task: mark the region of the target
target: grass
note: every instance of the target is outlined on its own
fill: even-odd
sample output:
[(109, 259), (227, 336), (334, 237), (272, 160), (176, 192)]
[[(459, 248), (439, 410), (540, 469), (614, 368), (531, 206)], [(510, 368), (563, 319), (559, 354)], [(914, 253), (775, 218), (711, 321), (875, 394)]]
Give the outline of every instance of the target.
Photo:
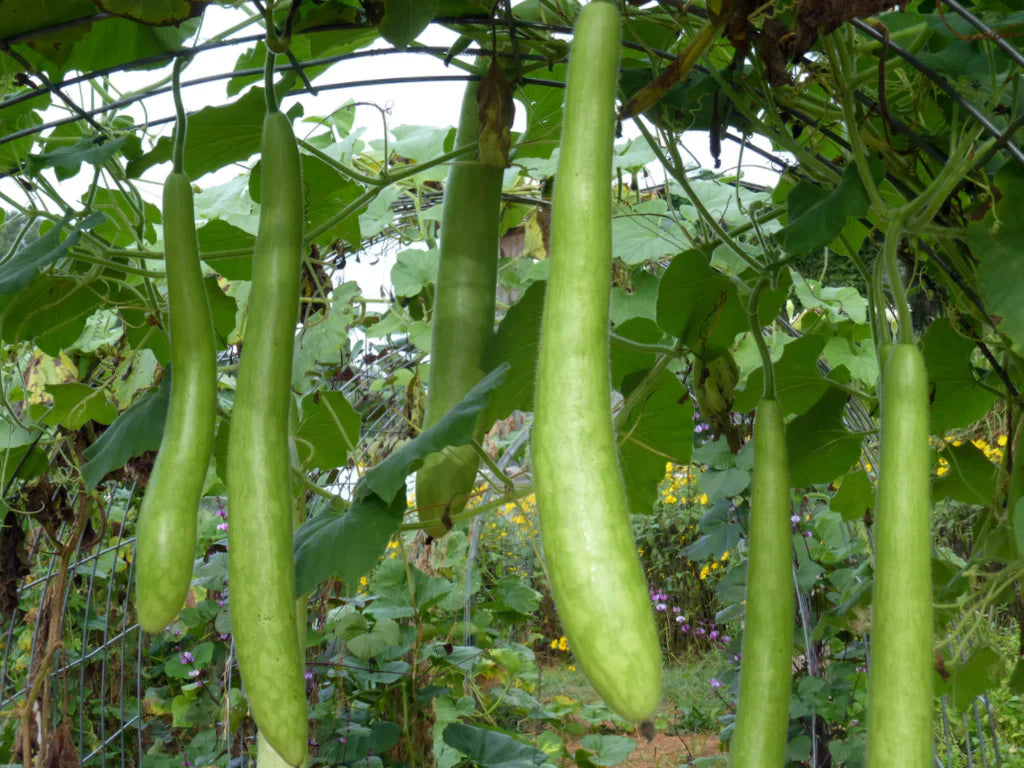
[[(709, 680), (719, 676), (727, 665), (723, 655), (715, 653), (708, 653), (664, 667), (662, 704), (657, 717), (658, 726), (680, 730), (717, 730), (720, 716), (726, 712), (725, 696), (712, 689)], [(601, 699), (580, 670), (570, 668), (569, 662), (541, 667), (540, 682), (536, 696), (542, 701), (549, 701), (556, 696), (565, 696), (585, 704), (599, 703)]]

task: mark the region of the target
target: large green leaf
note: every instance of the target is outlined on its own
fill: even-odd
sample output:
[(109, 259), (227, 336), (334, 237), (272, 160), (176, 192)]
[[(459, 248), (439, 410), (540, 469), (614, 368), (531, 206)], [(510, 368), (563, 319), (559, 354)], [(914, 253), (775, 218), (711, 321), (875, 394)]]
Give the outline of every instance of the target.
[(363, 498), (373, 493), (390, 503), (405, 486), (406, 476), (420, 466), (427, 455), (448, 446), (466, 445), (472, 441), (478, 417), (488, 404), (492, 393), (503, 381), (510, 366), (503, 364), (488, 374), (469, 391), (463, 400), (442, 417), (437, 424), (423, 431), (415, 438), (401, 445), (379, 464), (367, 472), (356, 492), (357, 498)]
[(787, 427), (787, 449), (789, 457), (791, 485), (795, 487), (804, 487), (816, 484), (830, 483), (845, 473), (858, 461), (862, 436), (850, 432), (843, 422), (843, 415), (848, 396), (843, 391), (829, 390), (809, 411), (793, 420)]
[[(259, 151), (263, 120), (266, 108), (263, 88), (253, 88), (235, 101), (227, 105), (206, 107), (189, 117), (185, 151), (185, 170), (191, 179), (198, 180), (201, 176), (231, 163), (244, 161)], [(153, 165), (171, 160), (171, 140), (165, 137), (158, 142), (153, 150), (128, 163), (127, 169), (129, 176), (136, 177), (141, 175)]]
[(735, 336), (748, 327), (747, 311), (738, 299), (736, 286), (731, 280), (712, 269), (706, 256), (699, 251), (689, 250), (675, 257), (661, 278), (657, 307), (657, 323), (670, 335), (680, 338), (686, 347), (699, 350), (704, 344), (710, 349), (731, 347)]
[(980, 261), (977, 270), (978, 288), (989, 316), (995, 321), (997, 329), (1008, 336), (1018, 354), (1024, 351), (1024, 250), (1020, 247), (1024, 239), (1024, 216), (1019, 215), (1024, 208), (1024, 169), (1018, 163), (1009, 163), (997, 174), (995, 182), (999, 201), (982, 222), (971, 223), (968, 227), (968, 240), (973, 256)]
[(147, 451), (159, 449), (169, 405), (171, 372), (167, 371), (159, 388), (143, 397), (120, 415), (100, 437), (82, 453), (87, 462), (81, 468), (83, 482), (87, 490), (92, 490), (108, 472), (121, 467), (131, 458)]
[(941, 501), (948, 497), (966, 504), (985, 506), (992, 503), (997, 475), (997, 467), (984, 454), (981, 450), (968, 441), (958, 446), (947, 444), (938, 455), (947, 462), (948, 470), (932, 483), (932, 502)]
[(21, 341), (33, 341), (38, 347), (51, 356), (56, 356), (62, 351), (69, 348), (81, 335), (89, 315), (101, 305), (102, 299), (94, 284), (78, 279), (67, 277), (51, 277), (43, 275), (33, 280), (24, 288), (13, 296), (0, 313), (3, 339), (10, 343)]
[(975, 648), (967, 659), (952, 670), (952, 687), (954, 704), (961, 711), (967, 711), (976, 698), (999, 684), (1005, 674), (1004, 660), (995, 650), (988, 646), (980, 646)]
[(388, 542), (401, 523), (406, 507), (405, 495), (396, 497), (390, 504), (371, 493), (355, 500), (349, 507), (340, 500), (305, 522), (294, 534), (294, 548), (297, 594), (310, 594), (320, 584), (334, 576), (353, 589), (360, 579), (371, 571), (386, 548)]
[(92, 229), (106, 220), (102, 213), (94, 213), (81, 220), (61, 240), (61, 236), (71, 220), (73, 214), (69, 213), (62, 219), (53, 225), (40, 237), (27, 246), (18, 251), (0, 267), (0, 296), (7, 296), (20, 290), (40, 271), (60, 258), (72, 247), (77, 244), (83, 233)]
[(540, 332), (541, 315), (543, 310), (547, 281), (539, 281), (530, 285), (517, 303), (510, 308), (501, 322), (494, 341), (489, 347), (487, 365), (492, 368), (504, 363), (510, 366), (509, 373), (502, 384), (496, 389), (486, 413), (485, 421), (489, 423), (506, 418), (515, 410), (533, 411), (535, 379)]
[[(801, 182), (792, 189), (787, 198), (788, 224), (777, 235), (786, 251), (797, 254), (810, 252), (828, 245), (839, 235), (849, 217), (862, 217), (868, 212), (869, 201), (855, 163), (850, 162), (837, 186), (829, 191), (809, 182)], [(884, 167), (879, 163), (872, 163), (872, 174), (877, 184), (884, 176)]]
[[(786, 415), (804, 413), (817, 402), (828, 388), (828, 383), (817, 367), (817, 361), (825, 345), (825, 337), (811, 333), (796, 340), (786, 346), (781, 359), (774, 366), (777, 397)], [(763, 395), (764, 381), (764, 369), (760, 367), (749, 374), (744, 390), (737, 393), (732, 409), (737, 412), (748, 412), (753, 410)]]
[(587, 758), (596, 766), (613, 766), (617, 765), (627, 758), (636, 748), (636, 741), (629, 737), (606, 734), (589, 734), (581, 739), (581, 747), (595, 753)]
[(380, 35), (396, 48), (404, 48), (414, 41), (433, 19), (438, 10), (439, 0), (385, 0), (385, 12), (379, 26)]
[(687, 242), (675, 221), (669, 214), (666, 201), (659, 199), (643, 202), (629, 208), (622, 206), (612, 220), (612, 239), (613, 253), (628, 265), (636, 265), (678, 253), (687, 249)]
[(52, 407), (44, 405), (33, 405), (30, 409), (30, 414), (46, 425), (62, 425), (72, 430), (79, 430), (82, 425), (91, 420), (104, 424), (110, 424), (117, 416), (117, 410), (106, 398), (101, 390), (94, 389), (86, 384), (77, 382), (71, 382), (63, 384), (54, 384), (46, 386), (46, 391), (53, 399)]
[(845, 521), (851, 521), (863, 519), (866, 513), (874, 507), (875, 501), (875, 489), (865, 471), (857, 471), (844, 476), (838, 491), (830, 501), (829, 508), (840, 514)]
[(685, 388), (673, 374), (663, 371), (646, 397), (636, 404), (627, 421), (620, 429), (617, 438), (619, 442), (622, 474), (625, 484), (629, 508), (632, 513), (650, 513), (657, 496), (658, 485), (664, 479), (666, 462), (685, 464), (689, 462), (692, 450), (693, 420), (694, 407)]
[(995, 400), (995, 394), (980, 385), (977, 374), (970, 362), (975, 345), (972, 341), (956, 333), (947, 318), (939, 318), (932, 323), (922, 340), (922, 350), (932, 391), (932, 399), (930, 405), (930, 432), (939, 434), (972, 424), (984, 416)]
[(546, 752), (519, 741), (502, 731), (486, 729), (462, 723), (450, 723), (443, 731), (442, 738), (446, 744), (464, 755), (476, 766), (483, 768), (535, 768), (548, 760)]
[(318, 391), (308, 395), (302, 400), (301, 415), (298, 426), (294, 433), (300, 466), (306, 469), (318, 469), (324, 471), (345, 465), (351, 452), (358, 442), (361, 418), (349, 403), (344, 394), (337, 391)]

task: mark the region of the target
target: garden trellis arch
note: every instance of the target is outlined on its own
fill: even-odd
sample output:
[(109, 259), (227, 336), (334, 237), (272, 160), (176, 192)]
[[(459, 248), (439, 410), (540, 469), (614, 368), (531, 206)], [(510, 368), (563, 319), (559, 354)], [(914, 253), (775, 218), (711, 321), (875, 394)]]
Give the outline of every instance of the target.
[[(3, 597), (5, 617), (0, 695), (1, 743), (12, 742), (27, 700), (51, 714), (41, 719), (44, 742), (73, 745), (85, 764), (136, 764), (154, 736), (138, 727), (153, 718), (144, 660), (152, 651), (133, 622), (130, 602), (132, 521), (147, 468), (127, 447), (115, 458), (100, 457), (104, 480), (83, 486), (84, 449), (156, 384), (162, 298), (154, 212), (138, 188), (170, 153), (152, 131), (174, 118), (160, 115), (137, 125), (125, 110), (168, 90), (162, 68), (181, 55), (238, 55), (234, 69), (184, 82), (184, 86), (234, 81), (227, 104), (192, 114), (190, 157), (198, 174), (252, 159), (260, 112), (249, 86), (263, 74), (255, 48), (264, 38), (261, 3), (241, 6), (249, 21), (221, 39), (197, 39), (198, 19), (220, 3), (78, 1), (61, 5), (6, 0), (0, 7), (0, 195), (5, 248), (0, 257), (0, 336), (11, 359), (3, 375), (5, 498)], [(895, 9), (887, 2), (677, 3), (625, 3), (621, 91), (623, 105), (666, 70), (708, 24), (723, 21), (689, 73), (659, 89), (642, 123), (653, 147), (619, 166), (619, 244), (637, 246), (635, 259), (623, 250), (624, 292), (682, 267), (681, 248), (658, 246), (659, 234), (687, 241), (715, 264), (698, 275), (729, 295), (721, 315), (743, 296), (744, 270), (768, 252), (809, 278), (819, 276), (798, 260), (828, 247), (836, 263), (868, 265), (889, 225), (878, 206), (913, 197), (939, 178), (941, 188), (904, 259), (910, 283), (942, 305), (942, 322), (921, 302), (926, 355), (955, 348), (934, 384), (938, 431), (964, 430), (993, 408), (999, 391), (1004, 435), (1016, 422), (1022, 381), (1015, 357), (1024, 342), (1023, 274), (1015, 258), (1024, 113), (1018, 96), (1024, 64), (1019, 44), (1024, 11), (1016, 1), (920, 0)], [(337, 363), (314, 358), (300, 394), (340, 393), (363, 419), (340, 466), (373, 466), (408, 436), (417, 396), (411, 373), (424, 358), (421, 336), (430, 299), (429, 278), (380, 304), (344, 284), (344, 264), (375, 242), (430, 242), (430, 212), (444, 177), (415, 179), (450, 148), (439, 134), (359, 151), (343, 146), (352, 125), (332, 115), (303, 148), (309, 179), (308, 318), (344, 303), (361, 319), (404, 316), (387, 336), (340, 341)], [(393, 0), (323, 3), (308, 1), (277, 9), (277, 25), (291, 27), (291, 48), (276, 69), (291, 94), (322, 94), (368, 84), (417, 84), (482, 77), (468, 62), (496, 51), (527, 117), (511, 162), (527, 170), (505, 200), (526, 231), (539, 226), (536, 212), (559, 132), (563, 63), (578, 3), (543, 0), (514, 6), (477, 0), (448, 0), (411, 6)], [(769, 163), (781, 176), (776, 192), (744, 207), (738, 185), (717, 179), (715, 189), (735, 191), (704, 206), (709, 179), (686, 168), (679, 149), (685, 142), (731, 143)], [(201, 241), (208, 264), (230, 283), (244, 281), (251, 242), (237, 211), (211, 206)], [(973, 510), (970, 519), (991, 538), (968, 558), (992, 588), (1015, 593), (1019, 553), (990, 543), (999, 536), (1015, 540), (1013, 515)], [(334, 81), (321, 77), (332, 63), (394, 56), (399, 52), (452, 60), (450, 74)], [(985, 590), (965, 596), (944, 623), (950, 667), (978, 658), (978, 618), (997, 600)], [(871, 399), (850, 382), (832, 381), (852, 395), (826, 414), (843, 428), (839, 464), (862, 451), (857, 433), (871, 431)], [(983, 764), (1001, 762), (990, 702), (982, 696), (958, 715), (976, 734)], [(232, 381), (235, 297), (221, 290), (222, 386)], [(826, 375), (838, 365), (824, 353), (778, 363), (795, 378)], [(802, 454), (805, 486), (826, 484), (855, 473)], [(800, 303), (838, 329), (846, 309), (808, 287)], [(121, 97), (106, 83), (127, 70), (152, 72), (153, 87)], [(428, 25), (441, 25), (463, 36), (450, 50), (413, 43)], [(811, 711), (809, 762), (820, 765), (830, 736)], [(823, 437), (804, 423), (818, 401), (794, 382), (803, 410), (792, 410), (808, 442)], [(813, 605), (811, 588), (799, 603), (804, 632), (836, 606)], [(525, 296), (534, 280), (509, 261), (510, 298)], [(81, 199), (66, 199), (60, 183), (75, 175), (92, 180)], [(636, 314), (662, 326), (691, 319), (648, 308)], [(336, 484), (339, 474), (323, 466), (310, 473), (311, 484)], [(807, 669), (823, 675), (826, 662), (808, 640)], [(525, 411), (529, 389), (519, 371), (519, 392), (504, 401)], [(641, 169), (653, 161), (668, 172), (644, 186)], [(372, 201), (392, 187), (403, 192), (375, 211)], [(809, 336), (807, 325), (782, 319), (787, 332)], [(860, 522), (846, 519), (843, 536), (857, 540)], [(244, 735), (220, 743), (238, 757)], [(319, 584), (333, 568), (325, 564), (307, 577)], [(875, 464), (870, 436), (863, 445), (865, 463)], [(77, 693), (94, 711), (66, 702)], [(229, 128), (238, 133), (218, 145), (217, 134)], [(173, 638), (155, 651), (173, 657)], [(232, 690), (230, 663), (221, 689)], [(366, 50), (380, 38), (392, 47)], [(109, 45), (116, 27), (122, 46)]]

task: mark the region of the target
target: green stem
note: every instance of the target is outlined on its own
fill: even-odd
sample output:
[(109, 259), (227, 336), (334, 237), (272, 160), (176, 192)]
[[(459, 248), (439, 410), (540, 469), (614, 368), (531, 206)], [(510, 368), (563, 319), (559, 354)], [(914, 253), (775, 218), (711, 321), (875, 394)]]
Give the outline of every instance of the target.
[(181, 73), (187, 62), (187, 57), (182, 56), (175, 60), (172, 72), (172, 90), (176, 113), (176, 123), (174, 131), (172, 154), (173, 173), (184, 173), (184, 155), (187, 127), (187, 117), (181, 93)]
[(273, 76), (276, 54), (268, 48), (265, 66), (264, 78), (265, 96), (267, 111), (270, 113), (279, 111), (279, 106), (274, 86)]
[(619, 335), (613, 332), (609, 334), (610, 342), (621, 348), (640, 352), (673, 357), (680, 357), (683, 353), (675, 347), (666, 345), (642, 343)]
[(899, 271), (898, 256), (899, 245), (903, 237), (905, 224), (902, 215), (897, 215), (891, 222), (885, 238), (883, 249), (883, 255), (885, 267), (893, 297), (893, 301), (899, 320), (899, 343), (914, 344), (914, 337), (910, 310), (904, 285)]
[(757, 281), (751, 293), (748, 306), (748, 314), (752, 333), (762, 359), (762, 365), (764, 382), (763, 391), (763, 399), (770, 400), (776, 400), (776, 390), (774, 370), (769, 349), (762, 333), (758, 315), (758, 300), (768, 279), (762, 278)]
[(365, 175), (333, 158), (318, 148), (306, 141), (300, 139), (298, 142), (299, 146), (309, 154), (319, 159), (333, 169), (345, 176), (353, 180), (368, 186), (381, 186), (387, 183), (386, 178)]

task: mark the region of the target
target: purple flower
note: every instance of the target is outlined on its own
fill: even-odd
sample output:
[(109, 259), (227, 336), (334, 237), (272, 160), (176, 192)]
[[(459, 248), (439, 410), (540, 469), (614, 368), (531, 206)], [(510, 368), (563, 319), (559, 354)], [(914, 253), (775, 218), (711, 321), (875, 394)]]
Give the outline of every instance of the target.
[(723, 635), (721, 639), (723, 643), (728, 644), (731, 640), (730, 636), (726, 635)]
[(667, 609), (667, 605), (664, 602), (660, 602), (655, 605), (655, 610), (663, 612)]
[(194, 662), (194, 658), (192, 654), (188, 651), (184, 651), (179, 654), (179, 659), (181, 664), (184, 665), (190, 664)]
[(195, 669), (193, 669), (188, 673), (190, 678), (196, 678), (200, 676), (201, 674), (201, 670)]
[(698, 635), (702, 635), (706, 634), (706, 630), (702, 627), (698, 627), (694, 632)]
[(723, 687), (724, 683), (713, 677), (708, 680), (709, 684), (714, 691), (722, 687)]
[(681, 608), (678, 606), (673, 606), (672, 608), (672, 612), (677, 614), (681, 612)]
[(686, 620), (685, 616), (681, 615), (680, 615), (675, 618), (675, 622), (682, 624)]
[(681, 632), (685, 633), (689, 632), (690, 628), (691, 628), (689, 624), (683, 623), (680, 628)]
[(305, 673), (305, 679), (306, 681), (310, 681), (313, 679), (313, 675), (312, 671), (308, 670)]
[(227, 522), (223, 522), (218, 524), (216, 528), (217, 528), (218, 531), (227, 531), (228, 529), (228, 524)]
[(804, 530), (803, 534), (805, 538), (809, 538), (813, 536), (811, 531)]
[(713, 640), (718, 638), (719, 634), (718, 630), (712, 630), (709, 635), (709, 638)]
[(800, 520), (800, 519), (799, 515), (795, 514), (793, 514), (790, 519), (791, 521), (794, 525), (799, 524)]
[(347, 738), (343, 736), (337, 738), (340, 743), (346, 744), (347, 742)]

